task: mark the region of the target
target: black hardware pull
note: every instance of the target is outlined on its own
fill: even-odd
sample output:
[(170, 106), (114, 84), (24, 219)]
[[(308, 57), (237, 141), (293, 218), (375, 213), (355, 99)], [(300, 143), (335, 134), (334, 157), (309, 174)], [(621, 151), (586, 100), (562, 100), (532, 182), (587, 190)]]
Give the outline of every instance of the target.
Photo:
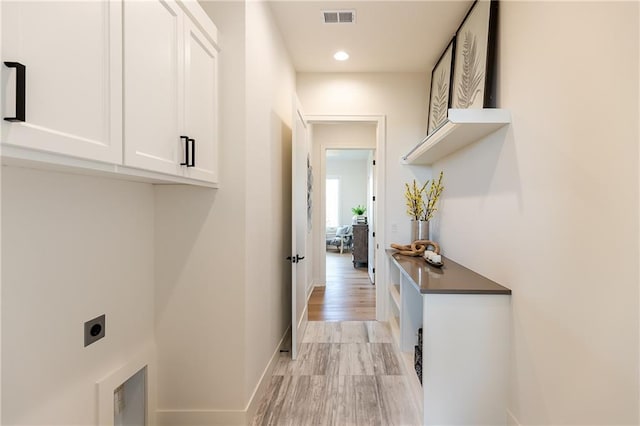
[(181, 162), (180, 165), (183, 165), (189, 167), (189, 150), (190, 152), (189, 145), (189, 140), (190, 140), (188, 136), (180, 136), (180, 139), (184, 139), (185, 141), (185, 157), (184, 162)]
[(16, 80), (16, 108), (15, 117), (5, 117), (4, 120), (12, 122), (26, 122), (26, 68), (24, 65), (17, 62), (4, 62), (5, 65), (10, 68), (16, 68), (17, 73)]
[(289, 256), (285, 259), (287, 260), (291, 262), (291, 263), (295, 263), (295, 258), (291, 257), (293, 256)]
[[(187, 163), (187, 167), (195, 167), (195, 139), (189, 138), (187, 139), (187, 143), (191, 142), (191, 161), (188, 165)], [(187, 156), (188, 158), (188, 153)]]
[(301, 256), (296, 255), (296, 263), (300, 262), (299, 261), (304, 259), (305, 258), (304, 256), (300, 257)]

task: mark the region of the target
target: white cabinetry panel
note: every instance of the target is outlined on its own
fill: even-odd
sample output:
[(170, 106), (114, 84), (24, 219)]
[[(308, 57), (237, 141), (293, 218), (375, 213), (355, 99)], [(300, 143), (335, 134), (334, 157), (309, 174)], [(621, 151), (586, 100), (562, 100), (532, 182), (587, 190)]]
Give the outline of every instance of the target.
[[(3, 61), (18, 62), (26, 65), (26, 122), (2, 122), (2, 143), (39, 150), (112, 163), (121, 163), (122, 154), (122, 4), (118, 2), (54, 2), (2, 1), (2, 41)], [(3, 117), (14, 116), (16, 70), (2, 65), (2, 83), (6, 93), (3, 108)]]
[(218, 182), (218, 154), (217, 150), (218, 142), (217, 97), (218, 90), (217, 86), (218, 62), (217, 52), (215, 48), (195, 25), (186, 20), (185, 43), (186, 73), (185, 88), (185, 133), (191, 138), (195, 140), (196, 150), (194, 158), (195, 166), (187, 168), (187, 176), (194, 178), (214, 182)]
[(180, 174), (179, 158), (181, 151), (180, 133), (183, 126), (182, 105), (183, 99), (183, 36), (184, 16), (177, 3), (171, 0), (127, 1), (124, 6), (125, 18), (124, 28), (125, 56), (124, 70), (125, 78), (125, 165), (172, 174)]
[[(181, 0), (28, 1), (0, 0), (2, 62), (0, 66), (2, 82), (2, 118), (15, 117), (14, 121), (1, 120), (2, 163), (38, 168), (50, 168), (123, 175), (142, 181), (188, 183), (213, 187), (218, 186), (218, 64), (217, 29), (197, 2)], [(187, 144), (196, 148), (185, 153)], [(26, 114), (20, 112), (26, 103)], [(16, 121), (24, 115), (24, 121)]]

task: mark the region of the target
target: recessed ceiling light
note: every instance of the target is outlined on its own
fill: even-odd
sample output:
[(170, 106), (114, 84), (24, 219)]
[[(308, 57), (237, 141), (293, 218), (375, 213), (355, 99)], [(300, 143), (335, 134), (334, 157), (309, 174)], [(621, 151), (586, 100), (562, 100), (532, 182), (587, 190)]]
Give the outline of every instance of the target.
[(344, 61), (348, 59), (349, 59), (349, 54), (344, 51), (339, 51), (334, 54), (334, 59), (340, 61)]

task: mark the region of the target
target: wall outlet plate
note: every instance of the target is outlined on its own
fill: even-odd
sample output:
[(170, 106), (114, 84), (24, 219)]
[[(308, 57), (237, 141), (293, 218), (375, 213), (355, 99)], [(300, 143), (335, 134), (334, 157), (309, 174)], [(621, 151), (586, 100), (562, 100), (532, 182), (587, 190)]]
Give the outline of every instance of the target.
[(86, 347), (91, 344), (99, 340), (105, 336), (106, 324), (106, 317), (104, 313), (103, 315), (99, 316), (84, 323), (84, 346)]

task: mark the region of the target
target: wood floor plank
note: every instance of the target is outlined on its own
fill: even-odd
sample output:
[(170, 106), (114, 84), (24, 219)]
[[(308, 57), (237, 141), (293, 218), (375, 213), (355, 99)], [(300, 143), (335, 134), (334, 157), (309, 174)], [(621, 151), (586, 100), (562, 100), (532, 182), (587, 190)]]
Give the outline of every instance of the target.
[[(366, 322), (320, 322), (309, 329), (308, 340), (301, 344), (300, 355), (296, 361), (292, 361), (288, 352), (279, 356), (267, 389), (251, 424), (256, 426), (357, 425), (389, 425), (416, 426), (421, 424), (421, 407), (416, 406), (416, 400), (399, 363), (397, 347), (391, 343), (370, 341), (387, 339), (388, 325)], [(340, 343), (341, 339), (351, 341), (357, 339), (359, 343)]]
[(371, 343), (370, 348), (373, 362), (374, 372), (375, 375), (399, 375), (403, 374), (398, 357), (392, 343)]
[(328, 376), (297, 376), (296, 384), (292, 389), (292, 396), (293, 403), (287, 419), (285, 423), (292, 426), (307, 425), (320, 425), (324, 421), (326, 410), (326, 399)]
[(328, 343), (312, 343), (307, 345), (307, 350), (301, 364), (297, 374), (302, 375), (326, 375), (329, 361), (330, 359), (330, 353), (332, 349), (332, 345)]
[(379, 403), (382, 419), (382, 423), (389, 426), (396, 426), (417, 425), (422, 424), (412, 398), (407, 397), (409, 389), (406, 380), (403, 376), (375, 376), (379, 398)]
[(309, 321), (308, 324), (303, 341), (308, 343), (312, 342), (319, 343), (340, 343), (341, 327), (340, 322), (334, 321)]
[(342, 321), (340, 324), (340, 343), (368, 343), (368, 335), (367, 330), (365, 324), (361, 321)]
[(363, 343), (340, 343), (339, 362), (339, 375), (373, 375), (374, 371), (373, 360), (369, 344)]
[(345, 425), (369, 426), (370, 425), (383, 425), (380, 409), (378, 404), (377, 389), (377, 384), (374, 376), (339, 376), (340, 388), (339, 394), (340, 398), (340, 404), (338, 412), (338, 416), (336, 424)]
[(327, 281), (325, 286), (314, 287), (308, 305), (308, 315), (309, 321), (360, 320), (375, 320), (375, 286), (371, 284), (366, 268), (353, 268), (351, 261), (351, 254), (343, 254), (327, 252)]
[(388, 324), (386, 323), (374, 321), (366, 321), (365, 324), (368, 338), (368, 342), (373, 343), (394, 343), (392, 334)]
[(268, 389), (267, 388), (266, 394), (270, 396), (269, 398), (264, 398), (252, 422), (252, 426), (263, 426), (276, 424), (281, 416), (283, 406), (287, 400), (287, 390), (291, 382), (291, 377), (286, 378), (282, 376), (272, 376)]

